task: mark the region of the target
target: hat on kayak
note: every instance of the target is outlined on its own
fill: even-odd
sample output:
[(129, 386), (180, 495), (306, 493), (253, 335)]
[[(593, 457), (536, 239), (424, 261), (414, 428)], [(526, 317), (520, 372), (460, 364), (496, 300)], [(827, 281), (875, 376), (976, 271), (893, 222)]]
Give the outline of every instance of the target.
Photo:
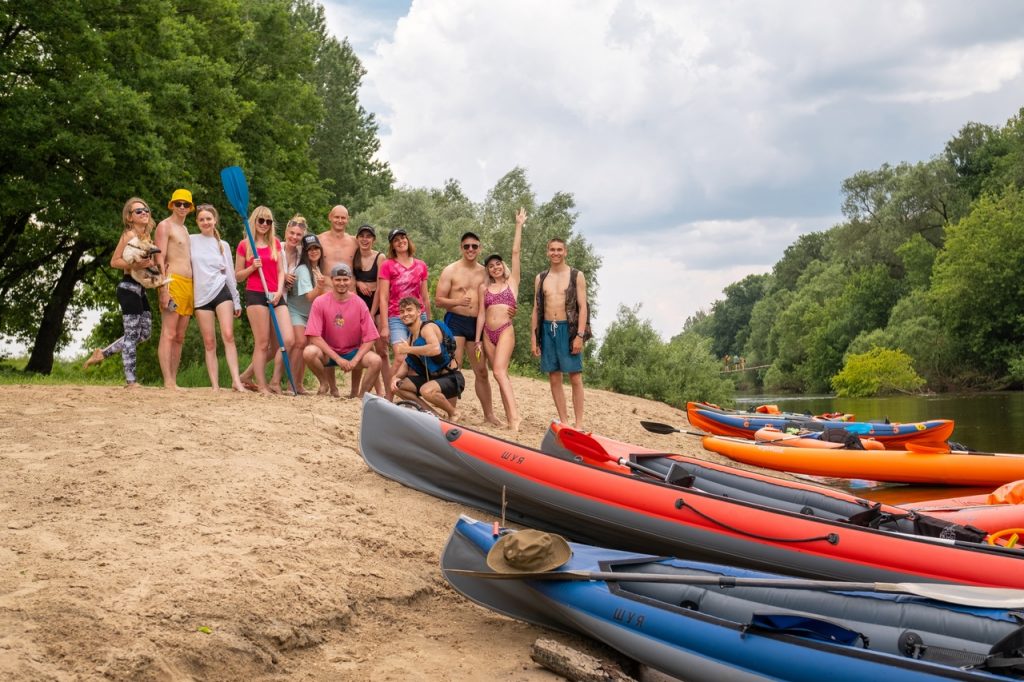
[(557, 568), (567, 562), (573, 553), (566, 540), (558, 535), (528, 529), (504, 535), (496, 542), (488, 553), (486, 561), (489, 567), (497, 573), (515, 573), (548, 571)]

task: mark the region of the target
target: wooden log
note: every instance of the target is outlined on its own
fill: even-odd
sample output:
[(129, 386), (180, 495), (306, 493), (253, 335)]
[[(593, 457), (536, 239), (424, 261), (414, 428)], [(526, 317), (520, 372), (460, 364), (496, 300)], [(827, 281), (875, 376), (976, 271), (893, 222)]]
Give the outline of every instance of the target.
[(634, 678), (624, 673), (618, 665), (610, 661), (602, 660), (550, 639), (536, 639), (531, 649), (531, 658), (540, 665), (573, 682), (637, 682)]

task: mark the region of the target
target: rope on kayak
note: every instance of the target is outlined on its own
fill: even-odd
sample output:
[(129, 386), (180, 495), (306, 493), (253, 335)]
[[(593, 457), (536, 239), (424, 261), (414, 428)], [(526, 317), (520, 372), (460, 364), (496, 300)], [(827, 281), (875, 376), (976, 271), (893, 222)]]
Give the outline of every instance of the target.
[(700, 511), (691, 504), (687, 504), (681, 497), (675, 501), (674, 505), (676, 509), (688, 508), (702, 518), (728, 530), (757, 539), (776, 542), (791, 543), (801, 543), (822, 541), (826, 541), (833, 545), (837, 545), (840, 539), (838, 533), (831, 533), (821, 536), (806, 538), (784, 538), (761, 535), (744, 530), (730, 525), (712, 517)]

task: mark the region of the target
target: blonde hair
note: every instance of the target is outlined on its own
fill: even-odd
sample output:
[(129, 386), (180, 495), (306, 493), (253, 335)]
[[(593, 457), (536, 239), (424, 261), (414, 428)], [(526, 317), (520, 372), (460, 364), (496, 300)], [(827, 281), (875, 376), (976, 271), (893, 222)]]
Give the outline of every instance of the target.
[(130, 197), (124, 205), (122, 212), (123, 230), (126, 232), (133, 229), (130, 219), (132, 210), (132, 204), (141, 203), (145, 208), (150, 209), (149, 217), (146, 228), (146, 237), (149, 238), (156, 224), (152, 214), (152, 211), (147, 202), (138, 197)]
[[(272, 222), (269, 234), (269, 246), (271, 254), (271, 260), (276, 262), (278, 251), (277, 247), (276, 226), (271, 210), (267, 206), (259, 205), (252, 212), (249, 217), (248, 221), (251, 228), (255, 230), (256, 219), (269, 217)], [(250, 260), (256, 257), (252, 250), (252, 245), (247, 238), (245, 241), (247, 256)], [(253, 240), (255, 242), (255, 235)]]
[(221, 236), (217, 227), (219, 223), (219, 214), (216, 208), (210, 204), (201, 204), (195, 207), (197, 222), (200, 212), (206, 212), (211, 213), (215, 221), (213, 230), (218, 243), (218, 248), (222, 256), (224, 252), (224, 247), (222, 241)]
[(287, 223), (286, 228), (295, 225), (301, 225), (305, 231), (303, 232), (308, 231), (309, 228), (306, 219), (299, 213), (297, 213), (291, 217)]

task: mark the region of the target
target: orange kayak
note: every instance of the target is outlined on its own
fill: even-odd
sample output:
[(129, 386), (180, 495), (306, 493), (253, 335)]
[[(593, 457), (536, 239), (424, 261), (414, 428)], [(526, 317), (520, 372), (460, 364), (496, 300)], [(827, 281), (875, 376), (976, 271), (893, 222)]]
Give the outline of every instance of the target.
[(992, 487), (1024, 478), (1024, 455), (968, 452), (929, 452), (901, 450), (860, 450), (819, 448), (785, 447), (728, 437), (706, 436), (701, 440), (705, 449), (744, 463), (771, 469), (812, 475), (938, 485)]

